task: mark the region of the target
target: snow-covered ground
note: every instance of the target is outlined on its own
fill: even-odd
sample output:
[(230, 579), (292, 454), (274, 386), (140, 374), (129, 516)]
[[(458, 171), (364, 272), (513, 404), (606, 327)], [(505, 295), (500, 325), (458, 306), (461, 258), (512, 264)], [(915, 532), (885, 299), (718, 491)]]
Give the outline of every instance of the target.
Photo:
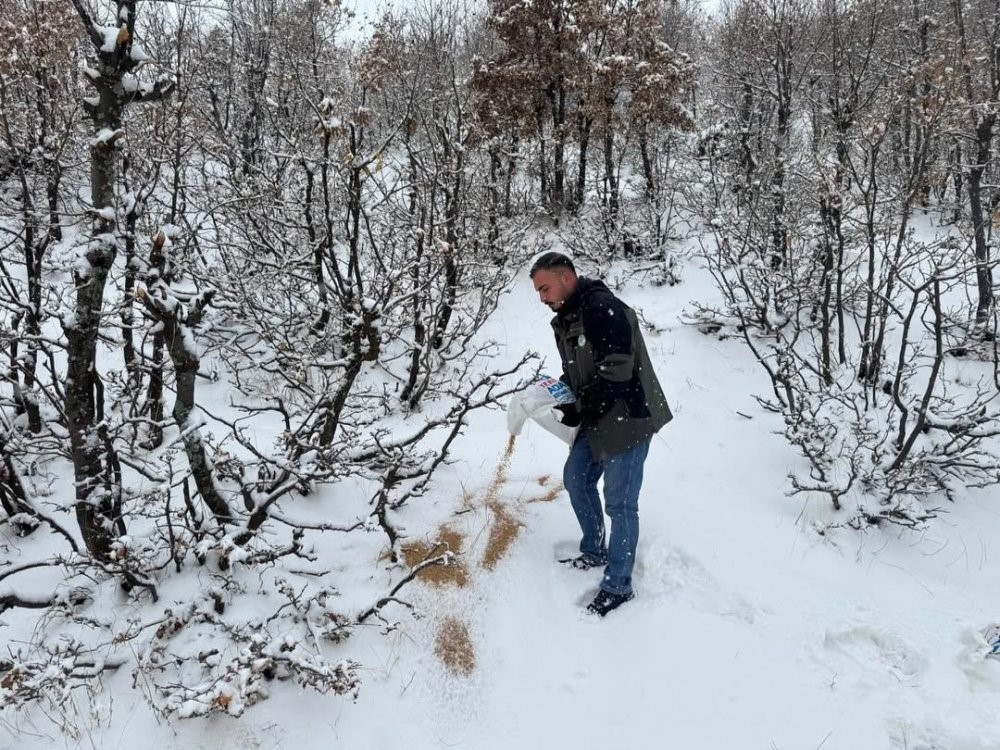
[[(691, 299), (713, 299), (710, 277), (694, 261), (681, 286), (654, 289), (631, 280), (620, 293), (664, 331), (646, 340), (677, 418), (653, 440), (640, 504), (641, 534), (635, 582), (637, 598), (601, 621), (582, 614), (599, 581), (600, 572), (565, 569), (555, 559), (576, 549), (576, 525), (566, 495), (558, 491), (566, 445), (531, 425), (517, 440), (494, 503), (507, 518), (522, 524), (513, 544), (491, 569), (482, 564), (496, 515), (483, 501), (507, 444), (503, 413), (477, 414), (445, 479), (405, 517), (411, 534), (446, 524), (462, 535), (466, 585), (415, 583), (399, 594), (417, 607), (418, 619), (399, 606), (385, 613), (401, 625), (385, 636), (376, 624), (352, 637), (343, 648), (364, 666), (358, 702), (283, 686), (243, 716), (157, 723), (126, 679), (109, 685), (98, 704), (104, 707), (76, 741), (51, 733), (0, 734), (0, 747), (22, 750), (58, 747), (143, 748), (424, 748), (585, 750), (592, 748), (707, 750), (994, 750), (1000, 746), (1000, 726), (992, 712), (1000, 696), (1000, 661), (985, 660), (981, 628), (1000, 618), (1000, 509), (988, 492), (971, 492), (922, 532), (823, 530), (833, 515), (820, 499), (788, 498), (787, 474), (799, 461), (778, 433), (780, 419), (762, 410), (752, 396), (768, 389), (764, 374), (739, 342), (703, 335), (679, 317)], [(539, 303), (524, 272), (492, 321), (490, 331), (512, 359), (534, 348), (558, 371), (546, 308)], [(373, 578), (382, 577), (386, 561), (360, 559)], [(453, 641), (465, 628), (471, 649)]]

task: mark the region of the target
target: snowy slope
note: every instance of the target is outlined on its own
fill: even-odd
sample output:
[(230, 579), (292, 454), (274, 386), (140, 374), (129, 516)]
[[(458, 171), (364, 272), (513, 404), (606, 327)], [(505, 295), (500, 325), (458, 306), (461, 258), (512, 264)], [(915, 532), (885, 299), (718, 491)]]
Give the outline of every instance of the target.
[[(832, 750), (989, 750), (1000, 747), (1000, 728), (991, 710), (1000, 697), (1000, 662), (984, 660), (979, 629), (1000, 617), (1000, 509), (987, 493), (972, 494), (920, 535), (892, 530), (816, 532), (832, 516), (819, 500), (786, 497), (787, 473), (798, 460), (778, 434), (779, 418), (762, 411), (751, 395), (768, 387), (762, 373), (739, 343), (703, 335), (678, 319), (690, 299), (713, 299), (710, 278), (694, 262), (681, 286), (661, 289), (627, 285), (620, 294), (664, 330), (646, 340), (677, 418), (652, 443), (640, 505), (641, 532), (634, 601), (601, 621), (582, 614), (601, 574), (564, 569), (554, 559), (576, 548), (576, 523), (564, 492), (556, 492), (567, 447), (542, 430), (530, 428), (518, 439), (494, 500), (503, 515), (522, 525), (512, 545), (490, 570), (482, 564), (496, 516), (483, 501), (507, 441), (502, 413), (481, 414), (470, 427), (448, 476), (408, 523), (449, 524), (463, 534), (467, 585), (417, 583), (402, 594), (421, 615), (413, 619), (402, 607), (387, 612), (402, 625), (384, 637), (375, 626), (349, 640), (352, 656), (365, 665), (357, 703), (284, 687), (238, 720), (219, 716), (168, 725), (155, 723), (134, 693), (108, 691), (114, 718), (96, 717), (80, 741), (0, 734), (0, 747), (297, 748), (466, 748), (470, 750), (626, 748)], [(535, 348), (559, 371), (547, 318), (524, 273), (486, 332), (501, 341), (510, 359)], [(443, 664), (438, 637), (449, 621), (468, 628), (472, 650), (456, 669)]]
[[(822, 537), (810, 529), (809, 518), (826, 514), (785, 496), (786, 474), (795, 458), (774, 433), (781, 424), (760, 410), (750, 394), (766, 389), (764, 377), (737, 342), (715, 340), (679, 323), (678, 315), (690, 299), (712, 297), (707, 278), (693, 269), (684, 285), (671, 289), (625, 289), (623, 295), (666, 331), (647, 340), (678, 418), (653, 442), (641, 504), (642, 535), (636, 581), (638, 599), (602, 622), (580, 614), (599, 582), (599, 573), (564, 570), (552, 561), (575, 546), (575, 522), (564, 493), (551, 503), (528, 501), (545, 493), (537, 479), (558, 475), (566, 448), (539, 429), (518, 440), (503, 499), (523, 517), (526, 529), (510, 556), (491, 573), (478, 575), (471, 591), (435, 599), (436, 617), (458, 613), (470, 622), (479, 663), (472, 677), (453, 677), (435, 662), (429, 625), (383, 687), (402, 690), (399, 719), (375, 732), (355, 708), (341, 711), (341, 738), (366, 746), (405, 741), (413, 747), (507, 748), (513, 746), (560, 748), (668, 746), (682, 748), (1000, 748), (1000, 729), (984, 709), (1000, 692), (1000, 663), (983, 662), (977, 628), (1000, 616), (996, 601), (995, 531), (988, 527), (996, 512), (983, 494), (970, 500), (923, 534), (841, 531)], [(534, 347), (555, 362), (545, 308), (538, 304), (525, 277), (496, 321), (510, 348)], [(500, 417), (475, 427), (477, 451), (468, 455), (469, 475), (487, 477), (505, 441)], [(385, 709), (369, 684), (364, 705), (380, 715)]]

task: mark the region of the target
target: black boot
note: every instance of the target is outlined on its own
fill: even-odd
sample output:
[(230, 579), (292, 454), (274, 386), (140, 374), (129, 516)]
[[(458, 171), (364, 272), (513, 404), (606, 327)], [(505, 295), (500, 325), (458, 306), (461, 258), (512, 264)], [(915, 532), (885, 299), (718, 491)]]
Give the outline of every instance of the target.
[(588, 613), (596, 614), (602, 617), (626, 602), (634, 598), (634, 593), (630, 592), (626, 594), (616, 594), (601, 589), (587, 608)]
[(560, 563), (579, 570), (588, 570), (593, 568), (606, 566), (607, 561), (598, 559), (588, 555), (582, 554), (578, 556), (559, 560)]

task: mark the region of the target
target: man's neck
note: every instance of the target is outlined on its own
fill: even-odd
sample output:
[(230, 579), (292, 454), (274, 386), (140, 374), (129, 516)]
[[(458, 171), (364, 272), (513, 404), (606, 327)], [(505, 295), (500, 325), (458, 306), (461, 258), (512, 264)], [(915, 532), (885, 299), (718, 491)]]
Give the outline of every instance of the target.
[(578, 310), (580, 306), (583, 290), (587, 283), (586, 277), (578, 277), (574, 290), (556, 313), (561, 316), (569, 314)]

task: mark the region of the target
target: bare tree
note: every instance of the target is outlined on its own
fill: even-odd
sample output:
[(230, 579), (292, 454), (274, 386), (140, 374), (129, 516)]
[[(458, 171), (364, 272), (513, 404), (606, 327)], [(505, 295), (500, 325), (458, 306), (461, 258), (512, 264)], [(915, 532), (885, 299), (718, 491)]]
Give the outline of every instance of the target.
[(971, 160), (965, 168), (965, 180), (973, 238), (976, 288), (975, 337), (992, 338), (996, 332), (989, 329), (994, 302), (992, 265), (988, 234), (991, 223), (992, 190), (984, 184), (983, 178), (994, 158), (994, 132), (997, 120), (997, 102), (1000, 97), (1000, 2), (985, 0), (975, 2), (952, 0), (957, 66), (960, 71), (966, 126), (963, 136), (970, 142), (966, 152)]
[(96, 366), (96, 354), (106, 282), (119, 247), (115, 231), (117, 216), (115, 193), (118, 143), (125, 136), (124, 115), (129, 105), (162, 100), (175, 86), (169, 75), (150, 82), (139, 76), (146, 59), (136, 39), (136, 0), (125, 0), (114, 5), (113, 24), (102, 25), (96, 12), (87, 7), (82, 0), (73, 2), (93, 49), (93, 66), (83, 71), (95, 95), (87, 99), (84, 107), (96, 130), (91, 144), (91, 228), (86, 244), (80, 248), (81, 261), (74, 273), (75, 303), (73, 312), (63, 322), (67, 345), (66, 413), (76, 481), (77, 517), (88, 550), (100, 560), (108, 556), (115, 529), (124, 530), (120, 509), (120, 466), (104, 425), (103, 387)]

